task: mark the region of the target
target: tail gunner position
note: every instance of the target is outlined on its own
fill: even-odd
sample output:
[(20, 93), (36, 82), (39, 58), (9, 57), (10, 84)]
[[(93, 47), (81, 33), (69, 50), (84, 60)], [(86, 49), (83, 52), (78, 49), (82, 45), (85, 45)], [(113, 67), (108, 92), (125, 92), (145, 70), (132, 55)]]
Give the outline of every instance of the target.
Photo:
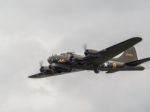
[[(132, 38), (127, 40), (113, 46), (107, 48), (100, 51), (89, 49), (85, 49), (84, 55), (80, 55), (72, 53), (73, 52), (64, 53), (57, 55), (51, 56), (48, 58), (49, 66), (42, 66), (41, 64), (40, 73), (33, 75), (29, 76), (29, 78), (44, 78), (44, 77), (60, 75), (69, 73), (82, 71), (85, 70), (92, 70), (96, 73), (99, 73), (99, 71), (106, 71), (106, 73), (113, 73), (119, 71), (140, 71), (144, 70), (144, 67), (140, 65), (145, 62), (150, 61), (150, 58), (146, 58), (138, 60), (136, 51), (134, 47), (134, 45), (135, 45), (141, 41), (142, 41), (142, 38), (138, 37), (134, 37)], [(113, 58), (116, 56), (123, 52), (123, 54), (118, 58)]]

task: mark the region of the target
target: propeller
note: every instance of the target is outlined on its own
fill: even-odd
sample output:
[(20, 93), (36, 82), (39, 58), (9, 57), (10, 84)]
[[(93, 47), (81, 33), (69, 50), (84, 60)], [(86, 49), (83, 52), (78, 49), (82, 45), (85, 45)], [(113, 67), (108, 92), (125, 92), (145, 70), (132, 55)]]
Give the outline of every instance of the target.
[(85, 43), (83, 47), (85, 56), (86, 56), (90, 53), (89, 52), (87, 48), (87, 44), (86, 45)]
[(40, 72), (43, 72), (44, 70), (44, 68), (43, 63), (45, 62), (41, 61), (39, 62), (40, 68)]
[(84, 44), (83, 47), (83, 48), (86, 52), (87, 48), (87, 44)]
[(43, 63), (45, 62), (41, 61), (39, 63), (40, 67), (43, 67)]

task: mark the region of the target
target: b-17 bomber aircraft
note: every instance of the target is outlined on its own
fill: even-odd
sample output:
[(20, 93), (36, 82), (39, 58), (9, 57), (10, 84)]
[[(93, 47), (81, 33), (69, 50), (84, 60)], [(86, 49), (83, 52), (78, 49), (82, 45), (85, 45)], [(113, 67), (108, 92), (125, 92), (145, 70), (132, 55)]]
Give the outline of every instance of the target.
[[(138, 60), (136, 51), (134, 45), (142, 41), (142, 38), (138, 37), (134, 37), (120, 43), (107, 48), (100, 51), (89, 49), (85, 48), (85, 50), (84, 55), (79, 55), (71, 52), (63, 53), (59, 55), (50, 56), (48, 59), (49, 66), (43, 66), (41, 63), (40, 73), (38, 73), (34, 75), (29, 76), (29, 78), (42, 78), (51, 76), (55, 76), (69, 73), (78, 72), (86, 70), (91, 70), (95, 72), (95, 73), (99, 73), (99, 71), (106, 71), (106, 73), (112, 73), (120, 71), (141, 71), (145, 69), (144, 67), (140, 65), (140, 64), (150, 61), (150, 58), (146, 58)], [(122, 53), (123, 51), (123, 54), (118, 58), (113, 58)]]

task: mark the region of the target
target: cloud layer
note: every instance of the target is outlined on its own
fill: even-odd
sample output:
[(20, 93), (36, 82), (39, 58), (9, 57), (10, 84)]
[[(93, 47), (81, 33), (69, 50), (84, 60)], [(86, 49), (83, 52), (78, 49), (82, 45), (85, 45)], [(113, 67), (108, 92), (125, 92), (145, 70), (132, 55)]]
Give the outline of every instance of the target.
[(149, 63), (145, 64), (146, 70), (141, 72), (120, 72), (108, 75), (102, 72), (98, 75), (88, 71), (77, 73), (69, 74), (61, 76), (35, 80), (27, 78), (28, 76), (37, 72), (39, 67), (38, 62), (41, 60), (45, 60), (52, 54), (70, 51), (75, 51), (80, 54), (84, 52), (82, 48), (83, 44), (87, 43), (89, 48), (102, 49), (134, 36), (143, 36), (143, 42), (136, 46), (139, 57), (143, 58), (149, 56), (148, 47), (150, 41), (149, 37), (150, 33), (149, 31), (150, 27), (150, 16), (149, 12), (150, 8), (150, 2), (146, 0), (128, 0), (124, 1), (116, 0), (78, 0), (74, 1), (66, 0), (28, 0), (24, 1), (16, 0), (1, 0), (0, 3), (0, 60), (1, 60), (0, 67), (1, 68), (0, 75), (0, 111), (5, 112), (13, 111), (14, 112), (42, 112), (40, 111), (49, 112), (49, 111), (56, 112), (100, 112), (98, 111), (107, 112), (134, 112), (132, 111), (141, 112), (150, 112), (150, 88)]

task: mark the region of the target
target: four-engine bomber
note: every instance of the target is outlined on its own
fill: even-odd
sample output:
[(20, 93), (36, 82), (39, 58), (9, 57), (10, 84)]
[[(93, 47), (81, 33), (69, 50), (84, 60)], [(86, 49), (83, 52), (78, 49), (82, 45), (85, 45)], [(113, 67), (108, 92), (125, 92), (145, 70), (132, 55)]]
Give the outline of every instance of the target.
[[(138, 60), (137, 54), (134, 45), (135, 45), (141, 41), (142, 41), (142, 38), (138, 37), (134, 37), (132, 38), (127, 40), (113, 46), (107, 48), (100, 51), (90, 49), (86, 49), (86, 46), (85, 48), (84, 55), (79, 55), (72, 52), (63, 53), (59, 55), (54, 55), (49, 57), (48, 60), (49, 66), (43, 66), (41, 63), (40, 73), (33, 75), (29, 76), (29, 78), (41, 78), (45, 77), (52, 76), (60, 75), (68, 73), (77, 72), (85, 70), (92, 70), (96, 73), (99, 73), (99, 71), (106, 71), (106, 73), (113, 73), (119, 71), (140, 71), (145, 69), (144, 67), (140, 65), (140, 64), (150, 61), (150, 58), (147, 58)], [(123, 52), (123, 54), (118, 58), (113, 58), (116, 56)]]

